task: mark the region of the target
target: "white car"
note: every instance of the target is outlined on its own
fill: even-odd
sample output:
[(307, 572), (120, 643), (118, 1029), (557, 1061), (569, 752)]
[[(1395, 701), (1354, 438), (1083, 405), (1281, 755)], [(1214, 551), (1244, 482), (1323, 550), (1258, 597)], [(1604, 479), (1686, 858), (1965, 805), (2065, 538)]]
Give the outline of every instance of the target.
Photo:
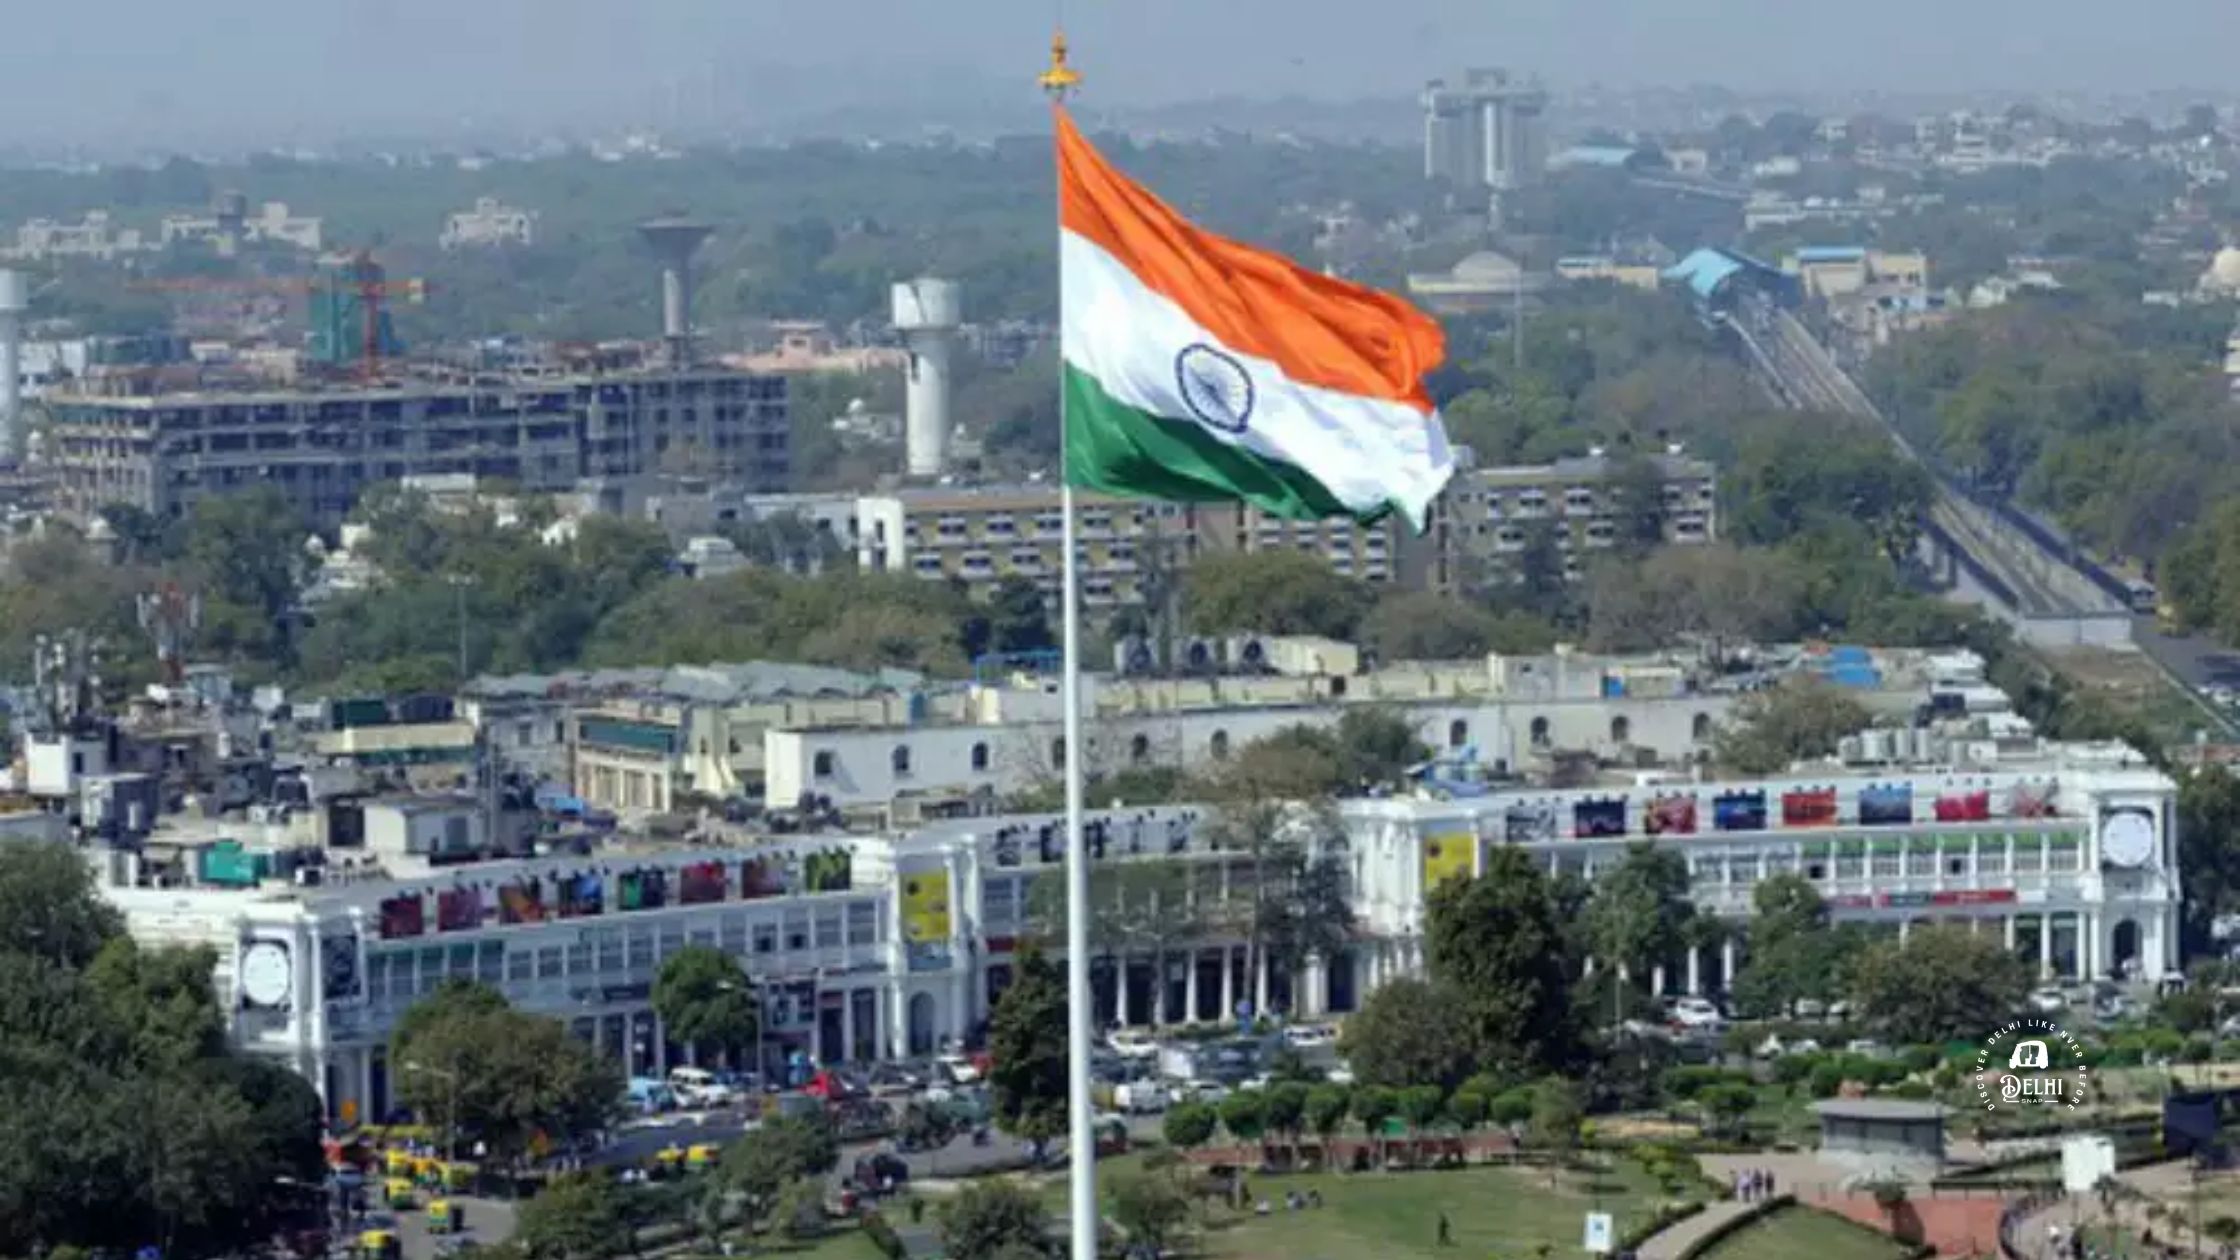
[(1853, 1055), (1877, 1059), (1889, 1057), (1891, 1051), (1883, 1044), (1875, 1039), (1853, 1039), (1845, 1045), (1846, 1052)]
[(669, 1088), (683, 1106), (697, 1108), (726, 1106), (735, 1099), (735, 1091), (729, 1086), (717, 1081), (711, 1073), (704, 1069), (688, 1066), (679, 1066), (671, 1070), (666, 1081)]
[(1708, 999), (1697, 997), (1682, 997), (1673, 1002), (1669, 1012), (1672, 1021), (1686, 1027), (1695, 1028), (1714, 1028), (1724, 1024), (1725, 1018), (1716, 1005)]
[(1231, 1093), (1228, 1087), (1213, 1081), (1194, 1080), (1187, 1083), (1185, 1088), (1191, 1100), (1202, 1104), (1215, 1105), (1225, 1100)]
[(2059, 988), (2040, 988), (2029, 995), (2028, 1004), (2035, 1013), (2048, 1015), (2057, 1014), (2067, 1010), (2069, 1006), (2069, 997)]
[(1113, 1091), (1113, 1104), (1118, 1111), (1128, 1114), (1142, 1114), (1163, 1112), (1169, 1105), (1168, 1091), (1156, 1081), (1140, 1080), (1117, 1084)]
[(1114, 1053), (1125, 1059), (1140, 1059), (1155, 1058), (1159, 1052), (1159, 1044), (1149, 1032), (1139, 1029), (1117, 1029), (1107, 1037), (1107, 1044)]
[(1297, 1025), (1284, 1029), (1284, 1040), (1289, 1047), (1301, 1050), (1318, 1048), (1335, 1044), (1335, 1034), (1330, 1028), (1318, 1025)]
[(1349, 1065), (1341, 1062), (1329, 1070), (1326, 1074), (1326, 1080), (1331, 1084), (1349, 1086), (1355, 1084), (1355, 1075)]
[(952, 1084), (963, 1085), (977, 1082), (981, 1075), (977, 1067), (965, 1056), (954, 1054), (943, 1054), (934, 1059), (936, 1070)]

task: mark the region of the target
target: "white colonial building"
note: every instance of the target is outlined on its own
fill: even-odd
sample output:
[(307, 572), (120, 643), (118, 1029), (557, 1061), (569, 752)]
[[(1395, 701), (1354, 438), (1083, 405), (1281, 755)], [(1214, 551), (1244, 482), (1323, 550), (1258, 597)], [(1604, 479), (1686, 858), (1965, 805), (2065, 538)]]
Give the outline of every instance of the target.
[[(1295, 970), (1252, 955), (1245, 932), (1253, 859), (1223, 839), (1206, 808), (1173, 806), (1100, 812), (1090, 819), (1091, 861), (1138, 913), (1132, 931), (1099, 922), (1094, 1001), (1100, 1023), (1149, 1024), (1218, 1020), (1248, 1008), (1314, 1016), (1350, 1010), (1376, 985), (1422, 968), (1425, 896), (1442, 881), (1472, 875), (1495, 845), (1522, 847), (1551, 871), (1593, 876), (1642, 840), (1685, 854), (1697, 905), (1739, 929), (1725, 942), (1673, 960), (1653, 979), (1663, 991), (1725, 989), (1748, 946), (1741, 936), (1755, 883), (1779, 872), (1804, 876), (1839, 916), (1902, 934), (1922, 923), (1952, 921), (2000, 939), (2051, 978), (2165, 977), (2176, 967), (2179, 896), (2173, 783), (2121, 747), (1943, 737), (1911, 730), (1872, 735), (1847, 760), (1756, 781), (1701, 781), (1687, 774), (1649, 773), (1567, 790), (1495, 788), (1470, 800), (1372, 799), (1343, 802), (1329, 852), (1346, 865), (1355, 919), (1349, 945)], [(659, 1071), (677, 1056), (649, 1003), (661, 959), (691, 943), (738, 955), (766, 1003), (765, 1063), (798, 1053), (823, 1062), (923, 1054), (982, 1025), (1025, 940), (1045, 936), (1065, 841), (1058, 816), (967, 817), (894, 834), (811, 836), (737, 848), (678, 846), (430, 868), (403, 878), (327, 869), (352, 880), (309, 887), (272, 877), (237, 888), (111, 889), (135, 934), (153, 941), (216, 945), (220, 986), (241, 1045), (286, 1059), (317, 1084), (338, 1121), (383, 1115), (391, 1097), (384, 1046), (399, 1014), (449, 976), (483, 980), (525, 1009), (555, 1017), (638, 1072)]]

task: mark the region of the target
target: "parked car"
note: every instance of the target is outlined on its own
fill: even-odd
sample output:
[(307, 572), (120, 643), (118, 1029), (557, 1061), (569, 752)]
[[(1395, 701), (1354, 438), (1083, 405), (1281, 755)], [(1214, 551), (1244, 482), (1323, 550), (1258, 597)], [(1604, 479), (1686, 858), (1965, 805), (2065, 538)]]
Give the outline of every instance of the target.
[(2061, 1013), (2069, 1008), (2069, 996), (2058, 988), (2045, 987), (2032, 991), (2027, 1000), (2029, 1007), (2038, 1014), (2051, 1015)]
[(1150, 1114), (1162, 1112), (1169, 1106), (1168, 1090), (1155, 1079), (1141, 1079), (1117, 1084), (1113, 1090), (1113, 1106), (1117, 1111), (1128, 1114)]
[(1148, 1030), (1134, 1028), (1120, 1028), (1110, 1033), (1106, 1040), (1111, 1051), (1125, 1059), (1155, 1058), (1159, 1051), (1158, 1042)]
[(1355, 1075), (1349, 1064), (1341, 1062), (1331, 1068), (1326, 1074), (1326, 1079), (1330, 1084), (1349, 1086), (1355, 1084)]
[(1331, 1028), (1321, 1025), (1295, 1025), (1285, 1029), (1283, 1035), (1285, 1043), (1293, 1049), (1302, 1050), (1318, 1048), (1335, 1044), (1335, 1033)]
[(712, 1071), (692, 1066), (680, 1066), (670, 1070), (667, 1080), (670, 1089), (682, 1105), (690, 1107), (715, 1107), (728, 1105), (736, 1096), (732, 1088), (719, 1081)]
[(1845, 1048), (1848, 1053), (1864, 1057), (1879, 1059), (1888, 1057), (1891, 1051), (1880, 1041), (1867, 1038), (1849, 1040)]
[(970, 1058), (960, 1054), (951, 1053), (938, 1056), (935, 1061), (936, 1072), (947, 1079), (951, 1084), (959, 1085), (975, 1083), (981, 1079), (982, 1073)]
[(675, 1094), (663, 1080), (647, 1077), (634, 1077), (628, 1082), (627, 1095), (631, 1107), (640, 1114), (653, 1114), (674, 1109), (678, 1101)]
[(1230, 1095), (1231, 1091), (1228, 1087), (1218, 1082), (1207, 1080), (1194, 1080), (1186, 1084), (1184, 1088), (1191, 1101), (1203, 1104), (1215, 1105), (1220, 1103)]
[(1725, 1018), (1715, 1003), (1706, 998), (1698, 997), (1680, 997), (1672, 1003), (1669, 1013), (1671, 1020), (1682, 1027), (1693, 1028), (1717, 1028), (1725, 1022)]

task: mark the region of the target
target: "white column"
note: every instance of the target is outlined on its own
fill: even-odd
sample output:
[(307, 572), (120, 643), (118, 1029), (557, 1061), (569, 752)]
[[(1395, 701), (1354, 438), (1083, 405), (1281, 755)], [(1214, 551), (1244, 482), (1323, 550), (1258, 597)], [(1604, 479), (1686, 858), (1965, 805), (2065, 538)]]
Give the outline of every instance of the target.
[(1267, 1012), (1268, 1001), (1270, 961), (1265, 950), (1257, 952), (1255, 963), (1253, 1011), (1256, 1019), (1262, 1016)]
[(357, 1051), (358, 1073), (358, 1091), (355, 1112), (359, 1124), (371, 1124), (382, 1118), (373, 1114), (373, 1067), (374, 1051), (371, 1047)]
[(1695, 945), (1690, 945), (1687, 950), (1686, 963), (1686, 973), (1687, 993), (1691, 996), (1700, 996), (1703, 991), (1701, 972), (1701, 949)]
[(889, 1023), (888, 1034), (890, 1053), (894, 1058), (907, 1058), (911, 1052), (908, 1036), (907, 1001), (903, 988), (899, 983), (890, 983), (885, 990), (885, 1003)]
[(2050, 975), (2052, 967), (2052, 916), (2050, 912), (2039, 914), (2039, 971), (2041, 978)]
[(1221, 1006), (1216, 1022), (1223, 1022), (1232, 1018), (1235, 1007), (1235, 982), (1232, 947), (1225, 945), (1221, 947)]
[(1666, 981), (1666, 969), (1661, 962), (1652, 966), (1650, 981), (1650, 991), (1653, 996), (1661, 996), (1665, 993)]
[(1898, 926), (1898, 940), (1902, 946), (1909, 938), (1912, 919), (1909, 918), (1901, 920)]
[(1326, 1012), (1328, 1001), (1328, 964), (1324, 958), (1318, 955), (1308, 961), (1303, 991), (1296, 995), (1295, 1005), (1303, 1016), (1318, 1017)]
[(1131, 1025), (1128, 996), (1129, 958), (1124, 952), (1115, 957), (1112, 970), (1114, 981), (1114, 1012), (1113, 1023), (1115, 1027), (1125, 1028)]
[(2007, 951), (2011, 954), (2014, 949), (2016, 938), (2016, 915), (2010, 913), (2003, 916), (2004, 930), (2004, 944)]
[(1185, 994), (1183, 1022), (1188, 1023), (1199, 1020), (1199, 965), (1201, 951), (1194, 948), (1187, 952), (1187, 965), (1185, 983)]
[(1735, 938), (1729, 934), (1722, 942), (1722, 985), (1730, 991), (1734, 988), (1737, 967), (1737, 948)]

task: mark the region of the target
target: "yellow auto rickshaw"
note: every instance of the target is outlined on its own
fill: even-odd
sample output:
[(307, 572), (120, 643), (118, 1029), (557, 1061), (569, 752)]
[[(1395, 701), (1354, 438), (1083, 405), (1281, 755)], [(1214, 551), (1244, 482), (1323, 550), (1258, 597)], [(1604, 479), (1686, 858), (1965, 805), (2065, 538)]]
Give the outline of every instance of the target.
[(472, 1189), (479, 1171), (478, 1165), (467, 1162), (445, 1162), (439, 1164), (435, 1184), (441, 1189), (452, 1193), (464, 1192)]
[(394, 1208), (408, 1208), (415, 1205), (415, 1185), (410, 1179), (401, 1177), (391, 1177), (384, 1180), (383, 1199), (387, 1206)]
[(389, 1148), (383, 1152), (384, 1171), (388, 1177), (408, 1177), (412, 1175), (415, 1158), (409, 1151), (399, 1148)]
[(687, 1171), (696, 1172), (705, 1171), (714, 1167), (720, 1158), (721, 1149), (717, 1144), (701, 1143), (689, 1147), (685, 1156), (684, 1165)]
[(459, 1232), (463, 1227), (462, 1215), (457, 1206), (448, 1199), (438, 1197), (429, 1203), (426, 1215), (428, 1229), (435, 1234), (449, 1234)]
[(678, 1173), (683, 1165), (687, 1153), (680, 1147), (672, 1145), (657, 1152), (654, 1158), (652, 1173), (658, 1179), (668, 1178)]
[(398, 1236), (391, 1231), (376, 1229), (362, 1232), (358, 1238), (357, 1252), (362, 1260), (400, 1260), (401, 1246)]

